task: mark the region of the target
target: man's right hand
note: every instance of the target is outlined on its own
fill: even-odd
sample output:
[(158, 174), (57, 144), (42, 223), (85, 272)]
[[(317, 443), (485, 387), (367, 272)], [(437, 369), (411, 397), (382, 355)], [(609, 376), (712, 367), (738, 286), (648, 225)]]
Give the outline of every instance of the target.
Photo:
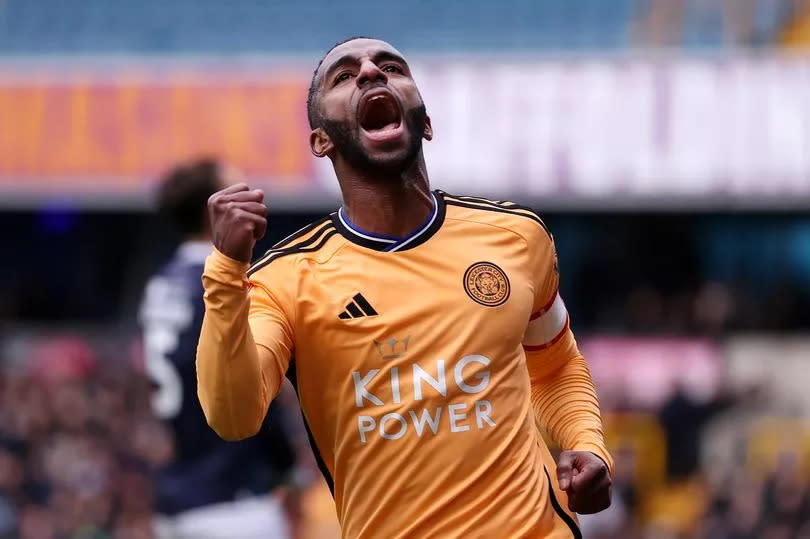
[(247, 263), (251, 261), (253, 248), (256, 242), (264, 236), (267, 226), (267, 209), (264, 203), (264, 192), (257, 189), (251, 190), (245, 183), (239, 183), (228, 187), (212, 195), (208, 201), (209, 218), (213, 236), (213, 243), (217, 250), (229, 257)]

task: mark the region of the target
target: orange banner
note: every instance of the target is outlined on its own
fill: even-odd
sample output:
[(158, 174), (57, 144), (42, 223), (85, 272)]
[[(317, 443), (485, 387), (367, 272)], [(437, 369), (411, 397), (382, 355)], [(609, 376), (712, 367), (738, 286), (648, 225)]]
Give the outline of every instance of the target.
[(53, 186), (56, 190), (73, 185), (99, 186), (100, 190), (121, 193), (140, 191), (176, 161), (205, 154), (218, 156), (239, 166), (249, 177), (267, 180), (281, 189), (299, 190), (309, 184), (313, 175), (305, 108), (306, 81), (299, 77), (252, 80), (246, 77), (213, 79), (202, 75), (153, 80), (112, 80), (89, 77), (85, 80), (30, 82), (11, 82), (0, 75), (0, 189), (26, 191), (26, 183)]

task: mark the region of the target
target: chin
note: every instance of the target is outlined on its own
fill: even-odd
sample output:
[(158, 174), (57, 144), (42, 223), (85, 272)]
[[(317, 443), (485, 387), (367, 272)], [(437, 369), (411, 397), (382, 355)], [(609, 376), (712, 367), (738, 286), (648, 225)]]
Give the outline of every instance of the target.
[(408, 169), (413, 163), (415, 158), (418, 153), (418, 148), (415, 152), (405, 146), (400, 148), (384, 151), (377, 149), (367, 149), (365, 157), (368, 167), (381, 172), (394, 173), (402, 172)]
[(407, 155), (389, 156), (369, 156), (368, 167), (372, 170), (384, 174), (398, 174), (407, 171), (413, 162), (413, 158), (409, 159)]
[(402, 131), (397, 139), (388, 140), (384, 144), (379, 142), (365, 137), (363, 148), (368, 166), (371, 168), (387, 172), (401, 172), (407, 170), (411, 165), (418, 154), (421, 146), (418, 142), (415, 145), (406, 132)]

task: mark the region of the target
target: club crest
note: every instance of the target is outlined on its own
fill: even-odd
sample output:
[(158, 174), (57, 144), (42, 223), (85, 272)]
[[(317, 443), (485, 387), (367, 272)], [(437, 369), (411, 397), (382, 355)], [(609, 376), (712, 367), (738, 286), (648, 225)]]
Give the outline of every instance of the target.
[(505, 272), (498, 266), (490, 262), (477, 262), (469, 267), (466, 271), (463, 279), (465, 290), (471, 299), (484, 306), (495, 307), (504, 304), (510, 295), (510, 284)]

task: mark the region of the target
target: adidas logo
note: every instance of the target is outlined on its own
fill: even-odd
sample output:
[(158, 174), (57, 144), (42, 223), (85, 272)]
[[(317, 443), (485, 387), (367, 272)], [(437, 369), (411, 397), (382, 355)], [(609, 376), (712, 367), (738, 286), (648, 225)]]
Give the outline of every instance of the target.
[(346, 310), (342, 312), (338, 315), (339, 318), (345, 320), (355, 318), (360, 318), (366, 316), (375, 316), (379, 314), (376, 311), (360, 293), (359, 293), (352, 297), (353, 301), (346, 305)]

